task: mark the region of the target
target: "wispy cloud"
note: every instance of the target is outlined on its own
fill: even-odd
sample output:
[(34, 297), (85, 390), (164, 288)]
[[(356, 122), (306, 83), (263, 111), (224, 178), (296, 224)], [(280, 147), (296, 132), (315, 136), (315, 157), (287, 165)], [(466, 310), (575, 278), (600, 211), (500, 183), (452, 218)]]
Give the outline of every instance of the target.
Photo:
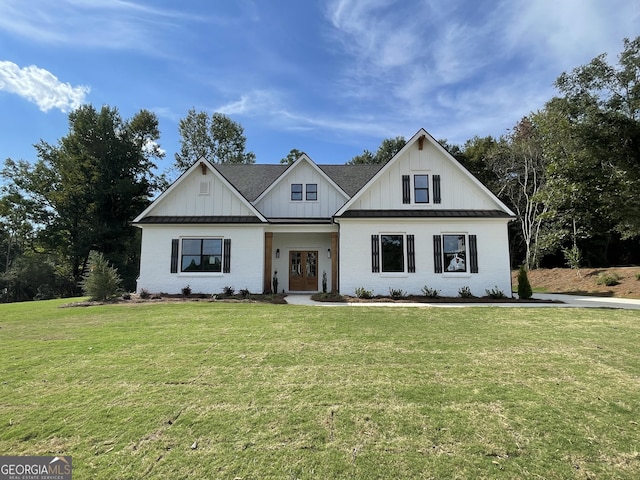
[(66, 112), (77, 108), (83, 104), (90, 88), (86, 86), (75, 86), (59, 81), (57, 77), (47, 70), (32, 65), (21, 69), (18, 65), (8, 61), (0, 61), (0, 89), (20, 96), (37, 105), (41, 111), (46, 112), (54, 108)]
[(34, 42), (71, 46), (81, 48), (94, 47), (143, 51), (150, 54), (164, 55), (163, 49), (169, 45), (164, 40), (168, 31), (177, 32), (188, 21), (216, 23), (216, 18), (185, 14), (180, 10), (158, 8), (130, 1), (116, 0), (58, 0), (54, 2), (47, 0), (3, 0), (0, 4), (0, 29)]

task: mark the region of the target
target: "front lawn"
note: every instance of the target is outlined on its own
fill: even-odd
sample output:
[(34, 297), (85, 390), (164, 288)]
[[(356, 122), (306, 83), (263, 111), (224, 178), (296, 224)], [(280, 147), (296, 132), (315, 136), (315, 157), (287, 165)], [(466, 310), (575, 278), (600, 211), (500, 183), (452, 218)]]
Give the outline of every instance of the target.
[(640, 479), (640, 312), (596, 309), (308, 307), (281, 305), (195, 302), (59, 308), (63, 300), (0, 305), (0, 455), (72, 455), (75, 478), (124, 479), (161, 478), (285, 479), (466, 478), (605, 478)]

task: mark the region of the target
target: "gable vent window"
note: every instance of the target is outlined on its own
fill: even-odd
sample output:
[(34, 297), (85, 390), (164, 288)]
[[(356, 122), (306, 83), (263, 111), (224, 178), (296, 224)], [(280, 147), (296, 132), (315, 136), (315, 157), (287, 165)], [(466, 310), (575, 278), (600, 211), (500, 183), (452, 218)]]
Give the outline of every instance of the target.
[(210, 182), (206, 181), (201, 181), (200, 183), (199, 194), (202, 195), (209, 195), (210, 191)]

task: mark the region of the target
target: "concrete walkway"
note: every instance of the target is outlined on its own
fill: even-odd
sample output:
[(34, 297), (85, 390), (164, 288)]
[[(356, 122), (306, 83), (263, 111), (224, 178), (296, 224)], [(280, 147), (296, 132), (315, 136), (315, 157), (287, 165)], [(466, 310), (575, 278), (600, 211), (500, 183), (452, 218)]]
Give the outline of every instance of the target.
[(530, 307), (540, 308), (544, 307), (567, 308), (607, 308), (640, 310), (640, 300), (608, 297), (600, 297), (573, 295), (551, 294), (534, 294), (534, 299), (549, 300), (563, 303), (544, 303), (538, 302), (524, 303), (427, 303), (401, 302), (397, 303), (375, 302), (360, 302), (356, 303), (342, 302), (314, 302), (309, 294), (290, 294), (285, 297), (287, 304), (313, 306), (339, 306), (343, 307), (352, 306), (370, 307), (374, 306), (397, 307), (430, 307), (453, 308), (478, 307), (514, 307), (525, 308)]

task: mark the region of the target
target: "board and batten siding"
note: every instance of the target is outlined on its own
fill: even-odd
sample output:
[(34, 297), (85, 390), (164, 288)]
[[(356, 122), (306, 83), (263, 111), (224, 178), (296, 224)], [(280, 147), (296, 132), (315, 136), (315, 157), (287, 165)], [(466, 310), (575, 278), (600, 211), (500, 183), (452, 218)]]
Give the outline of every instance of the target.
[[(282, 179), (262, 198), (254, 205), (266, 218), (329, 218), (347, 201), (346, 197), (329, 182), (323, 174), (307, 162), (300, 162), (292, 167)], [(291, 184), (302, 184), (304, 198), (300, 201), (291, 201)], [(306, 200), (306, 184), (317, 184), (317, 201)]]
[[(354, 210), (365, 209), (405, 209), (416, 208), (416, 204), (403, 204), (402, 175), (425, 174), (429, 175), (430, 183), (429, 204), (419, 204), (419, 208), (488, 210), (501, 208), (487, 196), (485, 192), (433, 145), (427, 142), (421, 151), (416, 143), (404, 152), (401, 157), (387, 168), (355, 202), (350, 208)], [(433, 175), (440, 175), (441, 204), (433, 204)], [(410, 185), (413, 191), (413, 178)]]
[(160, 216), (245, 216), (256, 215), (242, 201), (219, 177), (209, 170), (203, 175), (199, 167), (189, 173), (187, 178), (183, 179), (163, 200), (150, 211), (147, 215)]
[[(192, 225), (145, 225), (142, 232), (142, 244), (140, 264), (140, 276), (137, 282), (137, 291), (144, 289), (153, 293), (180, 293), (182, 289), (188, 285), (194, 293), (219, 294), (225, 286), (231, 286), (238, 290), (245, 288), (254, 293), (261, 293), (263, 288), (262, 282), (264, 261), (264, 230), (262, 226)], [(178, 273), (171, 273), (171, 260), (172, 240), (185, 238), (222, 238), (231, 240), (230, 265), (230, 273), (196, 272), (180, 272), (180, 263), (178, 259)]]
[[(408, 294), (421, 295), (423, 287), (427, 286), (440, 291), (440, 295), (456, 297), (461, 287), (468, 286), (475, 296), (484, 296), (486, 289), (499, 288), (506, 296), (511, 296), (511, 277), (509, 257), (505, 252), (509, 252), (507, 219), (451, 219), (447, 220), (367, 219), (340, 219), (340, 290), (342, 294), (354, 295), (356, 289), (360, 287), (373, 291), (374, 295), (388, 295), (390, 288), (402, 290)], [(475, 235), (477, 242), (478, 273), (470, 273), (468, 268), (466, 273), (435, 273), (433, 235), (456, 234)], [(402, 273), (372, 272), (372, 236), (385, 234), (413, 235), (415, 263), (415, 273), (408, 273), (408, 268)], [(405, 249), (405, 262), (408, 255)]]

